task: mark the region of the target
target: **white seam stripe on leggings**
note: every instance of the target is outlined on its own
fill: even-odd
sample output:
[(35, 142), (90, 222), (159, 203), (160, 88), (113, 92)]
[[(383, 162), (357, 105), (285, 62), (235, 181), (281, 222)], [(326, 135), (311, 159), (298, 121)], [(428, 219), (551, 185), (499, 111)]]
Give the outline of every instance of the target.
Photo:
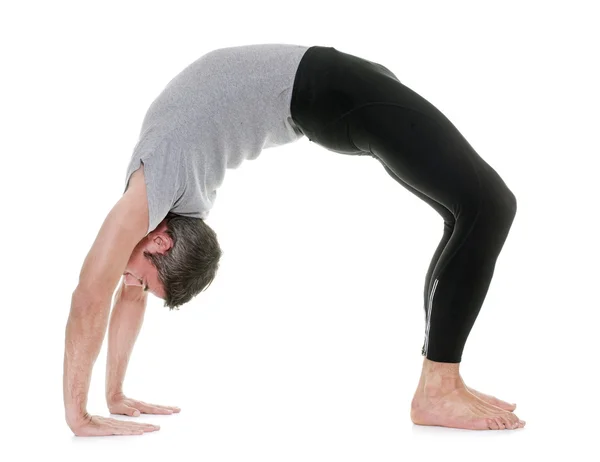
[(438, 282), (438, 279), (436, 279), (433, 286), (429, 299), (429, 304), (427, 316), (426, 334), (424, 335), (426, 336), (425, 341), (425, 355), (427, 355), (428, 349), (430, 324), (433, 299)]

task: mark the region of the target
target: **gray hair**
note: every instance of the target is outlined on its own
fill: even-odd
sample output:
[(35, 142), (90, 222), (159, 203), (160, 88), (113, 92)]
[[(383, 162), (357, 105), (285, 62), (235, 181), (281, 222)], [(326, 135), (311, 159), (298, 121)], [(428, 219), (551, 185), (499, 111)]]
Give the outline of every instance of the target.
[(164, 306), (172, 310), (185, 303), (210, 286), (217, 272), (222, 251), (219, 245), (216, 233), (201, 218), (193, 218), (169, 213), (165, 219), (167, 227), (166, 232), (173, 241), (173, 247), (164, 254), (152, 254), (144, 250), (144, 254), (158, 270), (158, 277), (164, 287), (166, 296)]

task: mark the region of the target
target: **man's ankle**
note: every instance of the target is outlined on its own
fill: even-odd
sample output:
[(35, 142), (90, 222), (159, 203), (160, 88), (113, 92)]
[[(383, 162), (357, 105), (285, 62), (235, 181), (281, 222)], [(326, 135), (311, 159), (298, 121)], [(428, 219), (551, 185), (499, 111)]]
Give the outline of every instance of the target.
[(423, 367), (420, 382), (421, 391), (427, 395), (437, 396), (441, 394), (445, 394), (458, 388), (464, 388), (465, 386), (459, 371), (459, 363), (449, 363), (437, 362), (424, 358)]
[(424, 376), (437, 375), (448, 377), (460, 377), (459, 369), (460, 363), (453, 363), (432, 361), (425, 357), (423, 362), (422, 373)]

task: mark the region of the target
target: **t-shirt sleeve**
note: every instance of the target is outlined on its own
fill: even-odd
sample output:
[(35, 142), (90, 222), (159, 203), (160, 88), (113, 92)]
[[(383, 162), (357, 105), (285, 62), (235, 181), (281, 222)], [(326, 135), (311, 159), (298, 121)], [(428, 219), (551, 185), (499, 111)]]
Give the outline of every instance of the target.
[(135, 146), (131, 161), (127, 169), (124, 193), (127, 189), (131, 175), (143, 164), (149, 214), (149, 222), (148, 233), (155, 229), (173, 207), (178, 198), (180, 187), (180, 175), (179, 175), (181, 155), (180, 149), (171, 138), (163, 138), (155, 142), (141, 140)]

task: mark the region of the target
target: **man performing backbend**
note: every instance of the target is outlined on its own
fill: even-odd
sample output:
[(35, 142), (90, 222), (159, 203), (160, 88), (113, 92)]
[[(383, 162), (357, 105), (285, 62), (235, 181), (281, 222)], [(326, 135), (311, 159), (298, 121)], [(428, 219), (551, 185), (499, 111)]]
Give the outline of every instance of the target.
[(421, 352), (424, 357), (421, 377), (411, 404), (411, 420), (416, 424), (480, 430), (521, 428), (526, 424), (512, 412), (516, 406), (466, 387), (458, 371), (465, 343), (489, 288), (496, 262), (516, 214), (516, 198), (494, 169), (482, 159), (448, 119), (430, 103), (403, 84), (386, 66), (327, 47), (274, 44), (261, 44), (217, 49), (199, 58), (170, 81), (149, 108), (126, 173), (124, 193), (108, 213), (83, 264), (77, 287), (73, 291), (66, 331), (63, 386), (66, 422), (75, 435), (141, 434), (157, 426), (90, 415), (87, 411), (87, 398), (92, 367), (98, 355), (109, 320), (110, 304), (119, 279), (109, 328), (106, 397), (110, 413), (132, 415), (179, 412), (179, 408), (149, 404), (126, 397), (122, 388), (128, 361), (141, 325), (149, 292), (162, 299), (172, 309), (184, 304), (209, 286), (216, 274), (221, 253), (215, 232), (204, 223), (227, 169), (257, 158), (263, 149), (296, 141), (303, 136), (326, 149), (346, 155), (371, 155), (395, 181), (433, 207), (444, 218), (443, 236), (433, 256), (424, 282), (425, 337)]

